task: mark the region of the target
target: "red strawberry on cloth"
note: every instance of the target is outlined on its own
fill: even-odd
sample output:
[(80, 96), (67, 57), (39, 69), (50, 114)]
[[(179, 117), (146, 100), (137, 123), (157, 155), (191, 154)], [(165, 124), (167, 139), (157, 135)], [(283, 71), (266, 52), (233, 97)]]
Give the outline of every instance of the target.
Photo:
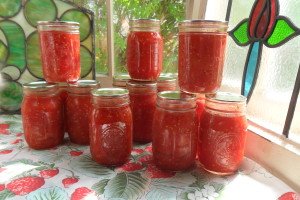
[(13, 141), (12, 140), (11, 144), (17, 144), (21, 142), (23, 140), (21, 139), (17, 139)]
[(68, 188), (69, 186), (74, 184), (78, 182), (79, 181), (78, 177), (66, 177), (68, 178), (64, 178), (62, 181), (62, 185), (63, 184), (65, 188)]
[(152, 145), (150, 145), (146, 147), (145, 150), (146, 151), (151, 153), (152, 151)]
[(0, 173), (6, 170), (6, 168), (4, 168), (0, 167)]
[(4, 190), (5, 189), (5, 185), (4, 184), (0, 184), (0, 192)]
[(132, 153), (140, 154), (143, 153), (143, 149), (132, 149)]
[(147, 167), (146, 172), (150, 178), (168, 178), (172, 177), (177, 173), (169, 171), (165, 171), (161, 170), (158, 168), (153, 164), (149, 164)]
[(38, 189), (44, 185), (45, 183), (44, 179), (40, 177), (34, 176), (27, 176), (29, 177), (24, 177), (16, 179), (7, 184), (6, 189), (7, 189), (16, 195), (25, 195)]
[(145, 163), (143, 164), (148, 164), (153, 162), (153, 156), (151, 155), (146, 155), (141, 157), (137, 160), (140, 162)]
[(131, 172), (134, 171), (143, 169), (143, 166), (139, 163), (127, 163), (118, 168), (119, 169), (123, 171)]
[(59, 173), (59, 169), (58, 168), (54, 168), (52, 169), (48, 169), (42, 170), (39, 172), (40, 176), (46, 179), (47, 179), (51, 178), (55, 176)]
[(72, 193), (71, 197), (71, 200), (92, 200), (97, 199), (97, 197), (94, 191), (93, 191), (86, 187), (82, 187), (75, 189), (76, 190)]
[(0, 155), (8, 154), (12, 152), (14, 150), (8, 149), (4, 150), (0, 150)]
[(17, 133), (16, 136), (18, 137), (20, 137), (24, 134), (22, 133)]
[(286, 193), (285, 193), (278, 198), (278, 200), (300, 200), (300, 196), (293, 192), (288, 192)]
[(70, 150), (70, 155), (74, 157), (79, 156), (84, 153), (82, 151), (78, 151), (72, 150), (71, 152)]
[(0, 134), (3, 134), (8, 135), (9, 133), (9, 124), (0, 124)]

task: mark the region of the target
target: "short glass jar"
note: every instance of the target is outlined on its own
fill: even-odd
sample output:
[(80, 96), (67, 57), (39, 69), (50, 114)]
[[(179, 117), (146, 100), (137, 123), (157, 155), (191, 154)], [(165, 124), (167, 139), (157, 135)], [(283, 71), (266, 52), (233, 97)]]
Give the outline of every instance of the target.
[(204, 110), (205, 104), (205, 96), (206, 95), (202, 94), (196, 93), (198, 94), (195, 94), (197, 99), (196, 100), (196, 111), (198, 119), (199, 123), (201, 118), (201, 117)]
[(218, 92), (217, 94), (206, 95), (206, 99), (205, 108), (202, 115), (199, 129), (198, 150), (198, 156), (201, 163), (206, 170), (213, 173), (221, 175), (226, 175), (234, 173), (238, 168), (243, 160), (246, 136), (247, 132), (246, 105), (246, 98), (243, 96), (231, 93)]
[(138, 19), (134, 20), (130, 20), (130, 32), (127, 38), (127, 69), (132, 80), (145, 81), (155, 81), (159, 76), (162, 70), (163, 54), (163, 40), (160, 34), (160, 21), (155, 19)]
[(76, 82), (80, 77), (80, 44), (79, 23), (75, 22), (51, 21), (39, 21), (37, 28), (38, 29), (42, 63), (43, 75), (45, 80), (52, 83), (57, 82)]
[(113, 77), (113, 87), (117, 87), (126, 89), (126, 85), (127, 81), (131, 80), (130, 79), (130, 76), (127, 74), (120, 74)]
[(157, 90), (157, 83), (153, 82), (144, 82), (130, 81), (126, 83), (129, 91), (130, 99), (130, 104), (132, 112), (133, 118), (133, 141), (141, 143), (147, 143), (152, 141), (152, 125), (156, 106)]
[(167, 91), (172, 91), (176, 90), (176, 78), (170, 76), (164, 75), (160, 75), (157, 81), (157, 90), (158, 92)]
[(100, 89), (96, 89), (92, 91), (93, 99), (93, 108), (91, 116), (90, 131), (90, 149), (93, 160), (100, 164), (108, 166), (118, 166), (126, 163), (129, 159), (131, 153), (132, 143), (132, 116), (129, 101), (128, 90), (119, 88), (104, 88)]
[(182, 91), (192, 93), (213, 93), (217, 91), (221, 85), (227, 40), (227, 36), (228, 22), (203, 20), (187, 20), (179, 23), (179, 38), (178, 61), (178, 74), (179, 86)]
[(63, 128), (63, 108), (62, 101), (59, 94), (58, 85), (54, 84), (47, 83), (43, 81), (34, 82), (23, 84), (23, 91), (24, 95), (21, 107), (24, 135), (25, 135), (25, 139), (29, 147), (35, 149), (45, 149), (52, 148), (59, 145), (63, 142), (64, 133)]
[(154, 116), (153, 129), (153, 139), (152, 143), (154, 163), (160, 168), (165, 170), (180, 171), (189, 169), (194, 165), (197, 151), (197, 142), (198, 122), (195, 110), (196, 108), (196, 97), (197, 96), (177, 91), (168, 91), (159, 93), (158, 94), (156, 111)]
[(73, 84), (69, 84), (68, 89), (68, 95), (65, 106), (66, 120), (66, 125), (68, 134), (71, 142), (81, 145), (89, 145), (89, 125), (91, 114), (92, 109), (92, 105), (91, 98), (92, 100), (91, 91), (92, 90), (100, 86), (98, 82), (94, 80), (80, 80)]

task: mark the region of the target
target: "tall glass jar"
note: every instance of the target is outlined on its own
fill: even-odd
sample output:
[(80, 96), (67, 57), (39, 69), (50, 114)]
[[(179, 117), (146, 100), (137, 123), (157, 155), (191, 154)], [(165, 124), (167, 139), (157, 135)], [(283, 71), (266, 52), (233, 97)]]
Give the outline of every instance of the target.
[(172, 91), (176, 90), (176, 78), (165, 75), (160, 75), (157, 81), (157, 90), (158, 92), (167, 91)]
[(130, 80), (130, 76), (127, 74), (120, 74), (113, 77), (113, 87), (117, 87), (126, 89), (126, 83)]
[(42, 65), (44, 79), (48, 82), (76, 82), (80, 77), (80, 42), (79, 27), (79, 23), (75, 22), (49, 21), (39, 21), (38, 24), (39, 40), (40, 44)]
[(130, 81), (126, 83), (129, 91), (130, 99), (130, 104), (132, 112), (133, 118), (133, 141), (141, 143), (147, 143), (152, 141), (152, 125), (156, 106), (157, 88), (157, 84), (154, 82), (142, 82)]
[(153, 156), (155, 164), (162, 169), (176, 171), (186, 170), (193, 166), (195, 162), (197, 147), (197, 140), (198, 124), (195, 110), (196, 108), (196, 96), (184, 93), (180, 93), (179, 91), (168, 91), (164, 92), (158, 93), (157, 106), (154, 117), (153, 128), (153, 140), (152, 144), (153, 148)]
[(25, 139), (30, 148), (37, 149), (43, 149), (52, 148), (62, 143), (64, 135), (63, 126), (63, 112), (62, 101), (59, 94), (58, 85), (56, 84), (50, 84), (43, 81), (38, 82), (32, 82), (27, 84), (23, 84), (23, 91), (24, 95), (21, 107), (23, 126), (24, 131)]
[(101, 89), (96, 89), (92, 91), (93, 99), (93, 108), (91, 116), (90, 131), (90, 149), (93, 160), (100, 164), (108, 166), (118, 166), (127, 162), (131, 153), (132, 143), (132, 116), (129, 101), (128, 90), (119, 88), (103, 88)]
[(162, 70), (163, 44), (163, 40), (160, 34), (160, 21), (153, 19), (138, 19), (134, 20), (130, 20), (130, 32), (127, 39), (127, 68), (130, 76), (132, 80), (147, 81), (155, 81), (159, 76)]
[(182, 91), (193, 93), (213, 93), (217, 91), (221, 85), (225, 56), (225, 52), (227, 40), (227, 35), (228, 23), (219, 21), (195, 20), (187, 20), (179, 23), (179, 38), (178, 61), (178, 70), (179, 86)]
[(205, 109), (201, 118), (198, 143), (198, 156), (201, 163), (206, 170), (213, 173), (223, 175), (232, 174), (237, 170), (243, 159), (247, 129), (246, 108), (246, 97), (236, 94), (219, 92), (212, 95), (206, 95)]
[(205, 104), (205, 96), (206, 95), (202, 94), (196, 93), (198, 94), (195, 94), (197, 99), (196, 102), (196, 111), (198, 119), (199, 123), (201, 118), (201, 117), (204, 110)]
[(91, 94), (91, 90), (99, 87), (98, 81), (92, 80), (81, 80), (76, 82), (76, 84), (69, 84), (68, 91), (68, 95), (65, 106), (66, 110), (66, 124), (68, 128), (67, 131), (71, 142), (82, 145), (89, 145), (89, 125), (91, 114), (92, 109)]

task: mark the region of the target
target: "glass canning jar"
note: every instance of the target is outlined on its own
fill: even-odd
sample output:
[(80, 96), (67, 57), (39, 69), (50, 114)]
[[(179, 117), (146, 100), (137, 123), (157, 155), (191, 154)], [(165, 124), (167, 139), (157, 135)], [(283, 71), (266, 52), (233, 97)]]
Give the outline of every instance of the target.
[(225, 175), (234, 173), (237, 170), (243, 159), (247, 130), (246, 107), (246, 98), (243, 96), (231, 93), (218, 92), (217, 94), (206, 95), (205, 107), (201, 119), (199, 131), (198, 148), (198, 156), (201, 163), (206, 170), (213, 173), (221, 175)]
[(92, 97), (93, 107), (91, 116), (90, 131), (90, 149), (93, 160), (100, 164), (108, 166), (118, 166), (127, 162), (131, 154), (132, 142), (132, 116), (129, 101), (128, 90), (120, 88), (104, 88), (100, 89), (96, 89), (92, 91), (93, 99)]
[(30, 148), (37, 149), (45, 149), (52, 148), (59, 145), (63, 142), (64, 133), (63, 128), (63, 108), (62, 101), (59, 94), (58, 85), (54, 84), (47, 83), (43, 81), (34, 82), (23, 84), (23, 91), (24, 95), (21, 107), (23, 126), (24, 131), (25, 139)]
[(176, 171), (186, 170), (192, 167), (195, 162), (197, 147), (197, 142), (198, 122), (195, 109), (196, 109), (196, 97), (197, 96), (177, 91), (168, 91), (164, 92), (158, 93), (157, 106), (154, 117), (153, 128), (153, 143), (152, 141), (154, 163), (162, 169)]

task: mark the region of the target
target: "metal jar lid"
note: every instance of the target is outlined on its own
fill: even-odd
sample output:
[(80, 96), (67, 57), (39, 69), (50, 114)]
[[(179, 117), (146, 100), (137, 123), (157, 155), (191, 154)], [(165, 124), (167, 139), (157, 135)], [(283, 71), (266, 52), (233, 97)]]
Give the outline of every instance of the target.
[(156, 82), (144, 81), (135, 81), (131, 80), (127, 82), (127, 86), (131, 87), (140, 88), (155, 88), (157, 87), (157, 83)]
[(174, 77), (172, 77), (167, 75), (161, 74), (163, 75), (160, 75), (158, 79), (158, 83), (163, 83), (172, 82), (176, 82), (176, 78)]
[(38, 81), (34, 82), (26, 83), (22, 85), (25, 90), (43, 91), (49, 90), (55, 88), (59, 87), (58, 86), (58, 84), (54, 83), (48, 83), (45, 81)]
[(206, 97), (207, 100), (214, 101), (222, 103), (241, 103), (246, 102), (247, 98), (242, 95), (237, 94), (233, 93), (225, 92), (218, 92), (214, 94), (207, 94)]
[(130, 76), (127, 74), (120, 74), (113, 77), (113, 85), (116, 86), (126, 87), (126, 82), (130, 80)]
[(161, 24), (160, 20), (156, 19), (131, 19), (129, 23), (130, 26), (130, 30), (133, 31), (137, 30), (138, 31), (160, 31), (160, 24)]
[(170, 100), (183, 101), (195, 101), (196, 99), (196, 95), (193, 94), (183, 93), (179, 91), (165, 91), (158, 93), (158, 97), (162, 99)]
[(79, 28), (80, 24), (78, 22), (68, 21), (39, 21), (37, 22), (38, 26), (37, 27), (39, 31), (48, 31), (52, 30), (57, 31), (64, 31), (76, 33), (79, 33)]
[(98, 97), (110, 98), (113, 97), (121, 97), (128, 96), (129, 93), (127, 89), (117, 88), (103, 88), (99, 89), (96, 89), (92, 90), (92, 95)]
[(186, 20), (179, 22), (178, 29), (179, 27), (179, 32), (227, 32), (228, 26), (228, 22), (226, 21), (207, 20), (206, 20)]
[(76, 87), (77, 88), (88, 88), (97, 87), (100, 83), (98, 81), (94, 80), (79, 80), (75, 83), (69, 84), (67, 85), (72, 88)]

